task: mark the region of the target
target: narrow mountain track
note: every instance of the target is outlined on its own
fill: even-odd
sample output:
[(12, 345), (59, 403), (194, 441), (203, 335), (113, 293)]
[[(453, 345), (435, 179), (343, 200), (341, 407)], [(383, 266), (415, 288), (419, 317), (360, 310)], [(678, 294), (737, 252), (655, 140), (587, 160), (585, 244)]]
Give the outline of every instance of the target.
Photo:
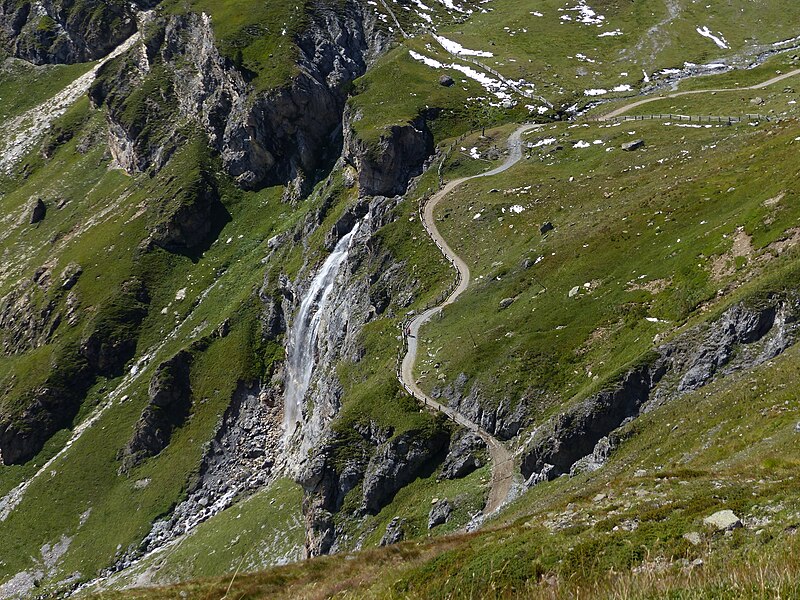
[(684, 96), (708, 93), (716, 93), (750, 91), (762, 89), (794, 76), (800, 74), (800, 69), (796, 69), (791, 71), (771, 78), (763, 82), (748, 87), (730, 88), (712, 89), (692, 90), (674, 93), (666, 95), (661, 95), (645, 98), (622, 106), (606, 114), (597, 117), (597, 121), (608, 121), (622, 115), (635, 108), (655, 101), (680, 97)]
[(434, 211), (439, 203), (451, 192), (466, 181), (477, 178), (494, 176), (507, 170), (522, 158), (522, 134), (539, 127), (538, 125), (527, 124), (519, 127), (508, 138), (509, 155), (501, 166), (478, 175), (456, 179), (449, 182), (426, 203), (422, 212), (422, 222), (425, 230), (458, 272), (457, 286), (442, 303), (419, 314), (407, 325), (404, 332), (407, 348), (398, 376), (406, 391), (425, 405), (444, 414), (457, 424), (469, 429), (481, 437), (488, 447), (492, 463), (491, 487), (484, 514), (491, 514), (499, 509), (508, 496), (515, 478), (513, 457), (506, 447), (493, 435), (457, 411), (434, 400), (421, 389), (413, 374), (418, 350), (418, 339), (420, 328), (465, 292), (470, 282), (470, 270), (465, 261), (454, 252), (437, 228), (434, 217)]
[[(522, 158), (522, 135), (540, 126), (532, 124), (525, 124), (516, 129), (508, 139), (509, 155), (501, 166), (478, 175), (456, 179), (449, 182), (427, 202), (421, 212), (422, 223), (427, 233), (456, 270), (458, 278), (455, 288), (442, 303), (424, 311), (408, 323), (403, 332), (407, 350), (400, 367), (398, 377), (405, 390), (424, 405), (444, 414), (455, 423), (471, 430), (481, 437), (488, 446), (492, 462), (491, 487), (484, 514), (491, 514), (500, 508), (508, 496), (515, 478), (513, 457), (507, 448), (494, 436), (459, 412), (434, 400), (421, 389), (413, 373), (418, 351), (418, 338), (420, 329), (447, 306), (454, 303), (468, 288), (470, 281), (470, 271), (468, 265), (449, 245), (437, 228), (433, 212), (440, 202), (464, 182), (477, 178), (494, 176), (507, 170)], [(650, 97), (629, 103), (597, 118), (598, 121), (610, 121), (639, 106), (662, 99), (705, 93), (764, 89), (769, 86), (799, 74), (800, 68), (751, 86), (739, 88), (694, 90)]]

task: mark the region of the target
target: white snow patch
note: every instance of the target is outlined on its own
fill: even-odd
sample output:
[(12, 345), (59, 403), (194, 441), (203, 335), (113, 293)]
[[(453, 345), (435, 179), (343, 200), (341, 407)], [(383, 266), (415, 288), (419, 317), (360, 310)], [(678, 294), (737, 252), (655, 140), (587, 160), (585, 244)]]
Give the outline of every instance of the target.
[(440, 35), (435, 35), (433, 36), (446, 51), (456, 55), (486, 57), (494, 57), (493, 53), (485, 51), (468, 49), (462, 46), (458, 43)]
[(606, 37), (611, 37), (622, 36), (623, 34), (621, 30), (617, 29), (613, 31), (603, 32), (597, 36), (601, 38)]
[(412, 50), (408, 50), (411, 57), (418, 61), (422, 62), (428, 66), (438, 69), (446, 67), (444, 64), (432, 58), (423, 55), (416, 52)]
[(580, 140), (573, 145), (573, 148), (580, 148), (580, 149), (584, 148), (588, 148), (592, 145), (586, 141)]
[(612, 90), (614, 92), (627, 92), (632, 91), (632, 89), (631, 85), (627, 84), (616, 85)]
[(707, 25), (703, 27), (697, 27), (696, 29), (697, 33), (704, 37), (712, 40), (719, 48), (724, 49), (728, 49), (729, 47), (727, 41), (724, 37), (721, 32), (717, 32), (718, 35), (714, 35), (711, 31)]
[(522, 213), (525, 209), (523, 206), (519, 205), (512, 205), (509, 209), (508, 208), (509, 212), (517, 214)]
[(441, 4), (445, 6), (446, 8), (450, 10), (454, 10), (458, 12), (465, 12), (463, 9), (455, 5), (452, 1), (453, 0), (439, 0)]
[(598, 96), (603, 95), (608, 93), (608, 90), (600, 88), (595, 88), (597, 89), (589, 89), (584, 91), (584, 95), (587, 96)]
[[(605, 16), (597, 14), (593, 9), (588, 6), (586, 0), (579, 0), (578, 4), (574, 7), (565, 10), (578, 12), (577, 21), (587, 25), (601, 25), (605, 20)], [(572, 20), (570, 19), (565, 19), (562, 17), (563, 20)]]
[(545, 146), (550, 145), (556, 142), (558, 140), (555, 138), (546, 138), (534, 143), (527, 146), (531, 149)]
[(478, 151), (477, 147), (472, 147), (469, 152), (470, 157), (474, 159), (480, 159), (481, 157), (480, 153)]

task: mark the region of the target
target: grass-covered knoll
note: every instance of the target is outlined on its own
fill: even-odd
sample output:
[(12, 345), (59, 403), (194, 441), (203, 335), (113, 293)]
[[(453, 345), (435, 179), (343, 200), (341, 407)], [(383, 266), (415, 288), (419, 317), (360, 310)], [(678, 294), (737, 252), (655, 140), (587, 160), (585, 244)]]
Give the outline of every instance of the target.
[[(437, 142), (458, 136), (470, 130), (527, 116), (528, 110), (520, 107), (507, 110), (497, 108), (488, 113), (488, 105), (499, 101), (472, 79), (453, 69), (434, 69), (413, 58), (409, 53), (410, 48), (430, 56), (436, 56), (443, 62), (449, 58), (424, 49), (423, 40), (407, 40), (406, 45), (397, 47), (384, 56), (362, 77), (356, 80), (349, 103), (356, 116), (352, 121), (353, 129), (360, 139), (372, 143), (387, 135), (393, 126), (403, 126), (423, 115)], [(441, 85), (439, 79), (444, 74), (451, 76), (456, 83), (450, 87)], [(404, 83), (398, 87), (399, 80)]]

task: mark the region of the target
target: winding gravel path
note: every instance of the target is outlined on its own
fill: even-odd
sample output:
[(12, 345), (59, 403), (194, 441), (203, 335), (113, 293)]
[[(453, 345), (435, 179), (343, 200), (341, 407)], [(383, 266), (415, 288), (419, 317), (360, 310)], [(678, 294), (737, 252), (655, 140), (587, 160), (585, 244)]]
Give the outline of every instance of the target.
[(659, 100), (676, 98), (683, 96), (707, 93), (737, 92), (763, 89), (793, 76), (800, 74), (800, 69), (796, 69), (789, 72), (782, 74), (760, 83), (747, 87), (731, 88), (711, 89), (693, 90), (673, 93), (666, 95), (660, 95), (647, 98), (624, 105), (604, 115), (598, 117), (598, 121), (606, 121), (619, 116), (637, 107)]
[(538, 125), (525, 124), (521, 126), (512, 133), (508, 140), (509, 155), (501, 166), (478, 175), (456, 179), (449, 182), (427, 202), (422, 213), (423, 226), (447, 259), (451, 261), (458, 274), (458, 282), (455, 288), (442, 304), (429, 309), (415, 317), (407, 326), (409, 335), (405, 336), (407, 344), (407, 351), (402, 361), (399, 378), (407, 392), (426, 405), (446, 415), (456, 423), (477, 433), (487, 444), (492, 461), (491, 487), (484, 514), (488, 515), (499, 509), (509, 495), (514, 479), (514, 464), (512, 455), (498, 439), (459, 412), (432, 399), (420, 388), (413, 374), (418, 348), (418, 337), (420, 328), (445, 307), (453, 303), (467, 288), (470, 282), (470, 271), (466, 262), (452, 250), (437, 228), (433, 214), (439, 202), (457, 187), (466, 181), (476, 178), (494, 176), (507, 170), (522, 158), (522, 145), (521, 138), (524, 133), (538, 127)]

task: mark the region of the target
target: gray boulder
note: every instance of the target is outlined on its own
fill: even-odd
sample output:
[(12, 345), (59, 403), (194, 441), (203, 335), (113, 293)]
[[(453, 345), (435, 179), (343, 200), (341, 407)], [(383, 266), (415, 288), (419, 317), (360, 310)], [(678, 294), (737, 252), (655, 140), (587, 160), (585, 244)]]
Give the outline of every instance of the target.
[(634, 151), (643, 147), (645, 142), (641, 139), (637, 139), (630, 142), (624, 143), (621, 146), (624, 151)]
[(29, 224), (36, 224), (40, 222), (45, 218), (46, 212), (46, 206), (41, 198), (37, 198), (37, 199), (31, 202), (29, 209)]
[(728, 531), (742, 527), (742, 522), (731, 510), (727, 509), (716, 512), (703, 520), (704, 525), (716, 531)]

